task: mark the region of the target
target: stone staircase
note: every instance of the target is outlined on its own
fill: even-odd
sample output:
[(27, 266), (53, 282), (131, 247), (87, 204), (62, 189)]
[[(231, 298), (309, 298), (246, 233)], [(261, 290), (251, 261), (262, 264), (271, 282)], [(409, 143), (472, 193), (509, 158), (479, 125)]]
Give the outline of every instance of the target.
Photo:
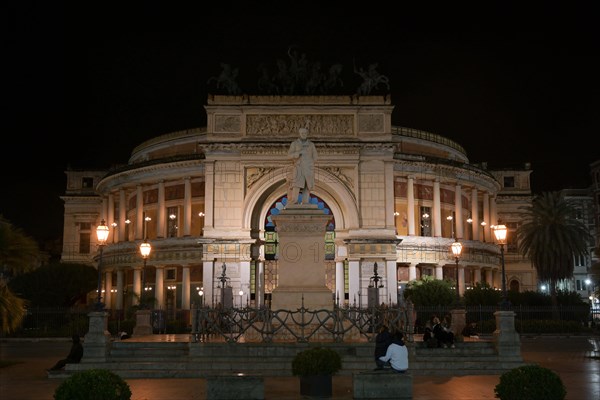
[[(80, 364), (68, 364), (65, 370), (51, 373), (51, 377), (66, 377), (75, 372), (95, 368), (108, 369), (125, 378), (194, 378), (233, 373), (259, 374), (265, 376), (292, 376), (291, 362), (294, 355), (300, 351), (318, 344), (314, 343), (220, 343), (113, 341), (106, 362), (86, 362), (85, 358)], [(424, 348), (421, 342), (408, 343), (410, 370), (416, 375), (445, 375), (450, 376), (499, 374), (524, 364), (520, 356), (498, 356), (492, 341), (477, 341), (456, 343), (456, 348)], [(321, 345), (331, 347), (342, 356), (342, 367), (338, 375), (352, 375), (353, 373), (372, 370), (374, 366), (373, 354), (374, 343), (322, 343)]]

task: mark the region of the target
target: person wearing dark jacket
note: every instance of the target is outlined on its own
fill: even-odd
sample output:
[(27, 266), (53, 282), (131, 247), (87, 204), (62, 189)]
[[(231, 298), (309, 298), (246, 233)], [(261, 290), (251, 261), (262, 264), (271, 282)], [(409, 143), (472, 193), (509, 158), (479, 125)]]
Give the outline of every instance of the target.
[(388, 347), (392, 342), (392, 336), (387, 327), (388, 326), (382, 325), (375, 339), (375, 346), (374, 355), (376, 366), (376, 371), (384, 368), (385, 363), (378, 358), (385, 355)]
[(454, 341), (454, 335), (452, 331), (451, 331), (445, 326), (441, 323), (438, 317), (434, 317), (433, 322), (433, 326), (432, 331), (435, 339), (437, 339), (438, 347), (442, 347), (446, 348), (448, 347), (455, 348)]
[(63, 369), (68, 363), (79, 363), (83, 356), (83, 347), (80, 341), (79, 335), (75, 334), (72, 337), (72, 345), (69, 353), (66, 358), (60, 360), (51, 368), (47, 371), (54, 371)]

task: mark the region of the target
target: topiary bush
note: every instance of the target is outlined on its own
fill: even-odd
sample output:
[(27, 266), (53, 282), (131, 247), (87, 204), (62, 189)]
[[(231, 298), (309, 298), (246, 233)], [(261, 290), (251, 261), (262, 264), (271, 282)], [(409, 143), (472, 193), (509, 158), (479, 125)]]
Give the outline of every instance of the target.
[(500, 377), (500, 381), (495, 388), (495, 397), (504, 400), (536, 400), (540, 399), (549, 400), (564, 400), (566, 395), (566, 389), (561, 379), (558, 374), (551, 370), (537, 365), (527, 365), (516, 368), (504, 373)]
[(129, 385), (118, 375), (109, 370), (101, 369), (91, 369), (86, 371), (76, 372), (60, 384), (54, 394), (54, 400), (130, 400), (132, 394)]
[(326, 347), (314, 347), (300, 352), (296, 354), (292, 361), (292, 373), (296, 376), (333, 375), (342, 368), (341, 357), (336, 351)]

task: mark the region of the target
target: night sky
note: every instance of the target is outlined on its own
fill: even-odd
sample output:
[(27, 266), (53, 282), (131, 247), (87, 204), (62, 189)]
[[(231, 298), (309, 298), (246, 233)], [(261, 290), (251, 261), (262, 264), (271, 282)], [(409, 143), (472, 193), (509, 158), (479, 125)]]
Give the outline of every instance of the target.
[[(428, 14), (420, 16), (382, 14), (345, 16), (324, 10), (304, 18), (292, 13), (252, 15), (251, 9), (239, 16), (203, 13), (189, 32), (100, 33), (92, 29), (72, 30), (60, 13), (49, 22), (43, 9), (15, 10), (9, 23), (6, 62), (8, 131), (3, 133), (1, 215), (41, 242), (61, 238), (63, 204), (59, 197), (64, 193), (66, 166), (77, 168), (106, 168), (127, 162), (133, 148), (144, 141), (168, 132), (205, 126), (204, 107), (209, 93), (218, 93), (214, 85), (206, 82), (220, 73), (224, 62), (239, 70), (239, 84), (245, 93), (257, 95), (258, 67), (264, 63), (274, 74), (278, 58), (289, 62), (288, 49), (304, 54), (310, 63), (320, 63), (323, 71), (335, 64), (342, 64), (343, 93), (354, 94), (362, 79), (352, 70), (378, 63), (377, 71), (389, 78), (393, 124), (432, 132), (454, 140), (465, 148), (471, 162), (487, 161), (490, 167), (533, 165), (532, 184), (534, 192), (587, 187), (590, 183), (589, 164), (599, 159), (600, 105), (600, 27), (592, 10), (543, 9), (514, 19), (515, 10), (497, 10), (484, 16), (445, 20), (444, 24), (433, 22)], [(155, 18), (159, 9), (144, 10)]]

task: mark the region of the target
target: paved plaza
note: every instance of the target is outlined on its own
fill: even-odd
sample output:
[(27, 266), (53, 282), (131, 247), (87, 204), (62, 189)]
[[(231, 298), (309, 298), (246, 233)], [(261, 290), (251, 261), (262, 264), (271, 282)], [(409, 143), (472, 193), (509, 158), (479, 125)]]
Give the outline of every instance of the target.
[[(573, 337), (522, 337), (522, 355), (525, 363), (535, 363), (553, 370), (559, 374), (567, 388), (567, 400), (600, 400), (600, 337), (571, 336)], [(45, 370), (68, 353), (70, 346), (68, 338), (60, 340), (4, 340), (0, 342), (0, 359), (18, 361), (18, 364), (0, 369), (0, 400), (52, 400), (54, 391), (63, 379), (49, 379)], [(414, 375), (413, 398), (417, 400), (474, 400), (495, 399), (494, 388), (499, 381), (499, 375), (453, 376), (434, 376)], [(132, 392), (131, 400), (197, 400), (204, 399), (206, 395), (206, 383), (204, 379), (127, 379)], [(299, 392), (299, 381), (297, 377), (274, 377), (265, 379), (265, 398), (274, 400), (301, 399)], [(352, 399), (352, 378), (348, 376), (335, 376), (333, 382), (333, 399)]]

